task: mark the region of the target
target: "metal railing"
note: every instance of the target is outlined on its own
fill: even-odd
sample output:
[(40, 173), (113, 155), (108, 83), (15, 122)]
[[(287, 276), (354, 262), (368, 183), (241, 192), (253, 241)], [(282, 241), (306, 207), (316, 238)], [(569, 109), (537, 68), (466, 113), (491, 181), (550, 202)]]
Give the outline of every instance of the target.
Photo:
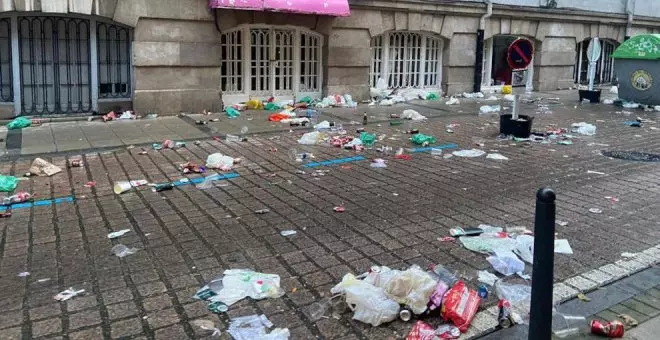
[(113, 24), (98, 22), (97, 27), (98, 68), (99, 82), (99, 98), (127, 98), (131, 97), (131, 67), (130, 63), (131, 43), (130, 28)]

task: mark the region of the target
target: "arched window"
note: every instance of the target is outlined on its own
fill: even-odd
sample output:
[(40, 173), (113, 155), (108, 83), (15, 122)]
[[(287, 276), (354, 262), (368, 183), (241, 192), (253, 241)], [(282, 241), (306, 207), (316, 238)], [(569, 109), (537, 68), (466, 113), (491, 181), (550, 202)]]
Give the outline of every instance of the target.
[(443, 44), (442, 39), (432, 34), (402, 31), (396, 31), (373, 37), (370, 44), (372, 57), (371, 61), (370, 78), (370, 85), (374, 87), (379, 77), (386, 80), (389, 88), (403, 88), (407, 87), (424, 88), (439, 88), (441, 84), (442, 56)]
[(284, 100), (308, 96), (320, 98), (322, 88), (321, 49), (323, 45), (322, 36), (316, 33), (298, 27), (277, 27), (254, 25), (246, 25), (224, 32), (221, 36), (221, 75), (220, 82), (224, 104), (229, 105), (236, 102), (246, 101), (249, 97), (264, 98), (275, 96), (279, 99)]
[[(597, 62), (594, 83), (597, 84), (608, 84), (612, 82), (614, 77), (614, 59), (611, 57), (618, 45), (616, 41), (605, 39), (599, 39), (601, 46), (601, 56)], [(576, 47), (576, 61), (574, 71), (574, 81), (578, 84), (586, 84), (590, 81), (588, 79), (589, 61), (587, 55), (587, 51), (591, 38), (588, 38), (583, 41), (578, 43)]]

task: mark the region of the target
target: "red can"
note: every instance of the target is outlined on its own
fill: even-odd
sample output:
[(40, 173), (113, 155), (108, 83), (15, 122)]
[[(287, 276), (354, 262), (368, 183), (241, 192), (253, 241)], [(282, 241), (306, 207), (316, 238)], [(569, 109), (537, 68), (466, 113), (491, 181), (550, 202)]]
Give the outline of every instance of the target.
[(605, 336), (612, 338), (619, 338), (623, 337), (624, 333), (624, 325), (621, 321), (615, 320), (610, 322), (604, 323), (604, 324), (597, 320), (593, 320), (591, 323), (591, 330), (592, 334), (600, 335)]

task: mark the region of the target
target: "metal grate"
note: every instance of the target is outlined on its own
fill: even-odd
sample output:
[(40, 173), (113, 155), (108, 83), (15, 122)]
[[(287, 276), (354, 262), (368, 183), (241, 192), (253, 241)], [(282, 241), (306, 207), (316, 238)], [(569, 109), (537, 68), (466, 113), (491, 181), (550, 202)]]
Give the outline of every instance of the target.
[(243, 73), (242, 50), (243, 46), (242, 41), (242, 31), (239, 30), (230, 32), (221, 35), (221, 88), (224, 93), (241, 93), (243, 90)]
[(20, 72), (22, 91), (22, 110), (23, 114), (74, 113), (88, 112), (91, 108), (90, 76), (89, 21), (84, 19), (57, 17), (20, 17), (18, 21), (20, 54)]
[(12, 59), (11, 36), (11, 22), (10, 18), (0, 18), (0, 102), (13, 102), (12, 77)]
[(127, 98), (131, 96), (131, 68), (130, 61), (131, 47), (130, 29), (123, 26), (98, 22), (97, 27), (98, 68), (99, 86), (99, 98)]
[(301, 33), (300, 52), (300, 83), (299, 87), (301, 92), (320, 92), (320, 68), (321, 60), (320, 49), (321, 49), (319, 36)]
[(378, 79), (382, 77), (387, 80), (388, 88), (419, 87), (439, 87), (441, 82), (442, 55), (443, 43), (440, 38), (421, 33), (397, 31), (371, 38), (371, 55), (370, 82), (371, 86), (375, 86)]
[[(616, 42), (606, 39), (599, 39), (601, 46), (601, 56), (597, 62), (596, 66), (595, 79), (595, 84), (608, 84), (612, 82), (614, 77), (614, 60), (612, 56), (617, 46)], [(574, 73), (574, 79), (577, 84), (585, 84), (589, 82), (588, 77), (589, 61), (587, 57), (587, 51), (589, 43), (591, 39), (586, 39), (586, 40), (578, 43), (576, 49), (576, 61)]]
[(253, 94), (270, 96), (270, 69), (269, 65), (270, 55), (270, 29), (250, 29), (251, 55), (251, 70), (250, 74), (251, 80), (251, 90)]
[(630, 151), (602, 151), (602, 154), (607, 157), (618, 159), (633, 161), (650, 162), (660, 162), (660, 154), (653, 154), (640, 152)]

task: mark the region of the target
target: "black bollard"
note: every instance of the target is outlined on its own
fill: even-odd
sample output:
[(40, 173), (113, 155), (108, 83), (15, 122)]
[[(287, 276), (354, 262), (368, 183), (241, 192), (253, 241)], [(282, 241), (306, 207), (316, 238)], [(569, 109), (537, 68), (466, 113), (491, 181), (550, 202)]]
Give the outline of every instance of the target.
[(541, 188), (537, 193), (535, 220), (535, 231), (532, 282), (532, 286), (529, 329), (528, 340), (551, 340), (553, 296), (554, 247), (555, 231), (555, 201), (556, 197), (554, 192), (548, 188)]

